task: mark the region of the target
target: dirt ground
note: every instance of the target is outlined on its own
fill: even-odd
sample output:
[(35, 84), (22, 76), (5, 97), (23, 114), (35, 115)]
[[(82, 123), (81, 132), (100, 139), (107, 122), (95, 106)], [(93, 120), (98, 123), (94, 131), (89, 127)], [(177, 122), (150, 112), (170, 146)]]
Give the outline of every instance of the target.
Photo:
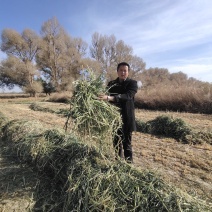
[[(193, 195), (198, 195), (207, 199), (208, 203), (212, 203), (212, 146), (208, 144), (194, 145), (182, 144), (173, 139), (154, 136), (137, 132), (133, 132), (134, 166), (143, 169), (150, 169), (159, 174), (168, 183), (188, 192)], [(21, 166), (19, 162), (14, 158), (9, 158), (3, 151), (6, 145), (1, 142), (0, 147), (0, 211), (29, 211), (33, 206), (33, 192), (36, 186), (37, 180), (36, 174), (28, 167)], [(69, 105), (58, 103), (53, 103), (45, 102), (45, 98), (35, 99), (24, 98), (26, 99), (4, 99), (0, 100), (0, 112), (10, 120), (19, 119), (38, 120), (48, 127), (63, 127), (65, 123), (66, 119), (55, 114), (30, 110), (29, 105), (34, 101), (41, 106), (53, 109), (65, 108), (69, 108)], [(175, 118), (181, 118), (195, 130), (212, 131), (212, 115), (195, 114), (185, 113), (177, 113), (153, 111), (136, 110), (136, 118), (145, 121), (151, 120), (158, 116), (163, 114), (172, 116)]]

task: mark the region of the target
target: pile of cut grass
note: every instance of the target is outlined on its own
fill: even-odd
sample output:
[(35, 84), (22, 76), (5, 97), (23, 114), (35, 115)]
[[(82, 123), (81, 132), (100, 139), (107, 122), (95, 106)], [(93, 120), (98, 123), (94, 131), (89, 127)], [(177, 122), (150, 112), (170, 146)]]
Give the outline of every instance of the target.
[(64, 92), (64, 91), (60, 93), (53, 93), (53, 95), (49, 96), (49, 97), (48, 101), (50, 102), (65, 103), (70, 103), (71, 93), (72, 92)]
[(31, 110), (38, 111), (47, 112), (60, 115), (64, 117), (68, 117), (70, 114), (69, 115), (70, 111), (69, 109), (61, 109), (55, 110), (45, 107), (43, 107), (37, 104), (37, 103), (33, 103), (29, 105), (29, 107)]
[(8, 120), (0, 111), (0, 132), (3, 125), (4, 126), (5, 123), (9, 121)]
[(175, 139), (183, 141), (185, 139), (186, 135), (190, 134), (191, 130), (182, 119), (176, 118), (178, 119), (175, 119), (170, 116), (167, 116), (164, 115), (156, 117), (154, 120), (147, 121), (146, 123), (138, 120), (136, 121), (137, 125), (137, 130), (141, 132), (154, 134), (157, 135), (163, 135), (169, 137), (175, 138)]
[(212, 132), (208, 132), (198, 131), (197, 132), (193, 132), (186, 136), (185, 140), (187, 143), (198, 144), (202, 144), (206, 142), (207, 143), (211, 145), (212, 145)]
[(71, 125), (75, 126), (74, 130), (78, 132), (81, 136), (85, 135), (86, 137), (89, 136), (91, 140), (95, 139), (100, 141), (101, 149), (108, 141), (111, 145), (113, 138), (122, 124), (119, 108), (107, 102), (98, 100), (98, 95), (102, 93), (107, 93), (103, 84), (102, 76), (96, 76), (92, 70), (88, 69), (86, 72), (85, 76), (74, 82), (74, 90), (73, 95), (71, 99), (70, 114), (72, 114), (72, 118), (73, 124)]
[(55, 111), (51, 109), (39, 106), (38, 104), (34, 103), (33, 103), (29, 105), (29, 107), (31, 110), (38, 111), (47, 112), (51, 113), (55, 113)]
[(62, 130), (50, 129), (45, 129), (42, 125), (37, 122), (22, 120), (13, 120), (3, 125), (2, 130), (3, 135), (2, 138), (4, 142), (10, 143), (8, 153), (12, 154), (16, 154), (21, 161), (28, 164), (36, 170), (40, 175), (40, 179), (37, 185), (37, 191), (34, 197), (36, 201), (34, 209), (44, 211), (140, 211), (211, 211), (212, 208), (202, 200), (191, 196), (178, 190), (164, 182), (154, 173), (147, 171), (141, 171), (123, 161), (114, 161), (110, 159), (108, 155), (104, 155), (100, 152), (93, 145), (88, 146), (81, 142), (75, 135), (67, 134)]
[(205, 142), (209, 144), (212, 144), (212, 133), (210, 132), (194, 132), (183, 120), (179, 118), (175, 119), (170, 116), (166, 116), (162, 115), (157, 117), (153, 120), (148, 121), (144, 122), (140, 120), (136, 120), (137, 130), (139, 132), (147, 133), (156, 135), (160, 135), (173, 138), (181, 142), (186, 143), (197, 144), (201, 144)]

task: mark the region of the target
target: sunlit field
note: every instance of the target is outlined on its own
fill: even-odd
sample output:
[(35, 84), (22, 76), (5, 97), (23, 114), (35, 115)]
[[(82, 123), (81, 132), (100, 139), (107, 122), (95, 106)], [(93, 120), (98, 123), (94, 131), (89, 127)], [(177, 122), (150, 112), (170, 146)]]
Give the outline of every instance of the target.
[[(150, 170), (160, 176), (167, 184), (172, 185), (183, 191), (202, 199), (206, 201), (208, 205), (212, 202), (211, 198), (212, 194), (212, 146), (205, 142), (195, 145), (182, 143), (172, 138), (154, 135), (138, 132), (133, 132), (133, 140), (134, 162), (133, 166), (140, 170)], [(0, 167), (2, 171), (0, 175), (1, 185), (1, 198), (0, 209), (3, 210), (5, 208), (9, 209), (20, 208), (23, 206), (30, 207), (34, 204), (32, 196), (38, 183), (36, 173), (30, 168), (26, 166), (21, 166), (16, 158), (7, 158), (3, 151), (5, 144), (1, 143), (1, 154)], [(70, 108), (70, 104), (60, 103), (48, 102), (49, 97), (48, 96), (28, 98), (24, 97), (18, 98), (4, 98), (0, 99), (0, 111), (8, 121), (17, 120), (38, 121), (46, 128), (52, 128), (63, 129), (67, 119), (64, 115), (58, 114), (57, 111), (67, 110)], [(164, 111), (152, 111), (136, 109), (136, 118), (145, 122), (152, 120), (161, 115), (167, 115), (175, 118), (179, 118), (186, 122), (194, 131), (212, 132), (212, 115), (185, 113)], [(30, 107), (33, 103), (44, 109), (43, 111), (33, 110)]]

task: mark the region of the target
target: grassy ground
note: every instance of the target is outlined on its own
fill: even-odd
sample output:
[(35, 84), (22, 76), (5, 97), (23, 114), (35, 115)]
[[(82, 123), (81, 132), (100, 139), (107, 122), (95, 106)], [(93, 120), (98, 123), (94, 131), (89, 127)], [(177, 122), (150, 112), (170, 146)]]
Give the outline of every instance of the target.
[[(165, 181), (191, 193), (197, 194), (206, 198), (212, 203), (212, 146), (208, 144), (196, 145), (181, 144), (173, 139), (153, 136), (152, 135), (134, 132), (133, 137), (134, 165), (142, 169), (150, 169), (160, 174)], [(9, 158), (5, 155), (1, 155), (0, 166), (0, 211), (28, 211), (33, 204), (33, 190), (36, 185), (36, 177), (30, 168), (20, 166), (13, 158)], [(40, 98), (28, 98), (0, 99), (0, 110), (9, 120), (18, 119), (23, 119), (38, 120), (48, 127), (55, 126), (61, 128), (65, 125), (66, 118), (55, 114), (38, 111), (34, 111), (29, 108), (29, 105), (34, 102), (40, 106), (52, 109), (58, 109), (69, 108), (69, 105), (58, 103), (54, 103), (46, 102), (46, 97)], [(187, 113), (177, 113), (153, 111), (136, 110), (136, 118), (145, 121), (151, 120), (160, 115), (170, 115), (176, 118), (181, 118), (195, 130), (208, 131), (212, 131), (212, 115), (195, 114)], [(1, 150), (5, 147), (1, 144)]]

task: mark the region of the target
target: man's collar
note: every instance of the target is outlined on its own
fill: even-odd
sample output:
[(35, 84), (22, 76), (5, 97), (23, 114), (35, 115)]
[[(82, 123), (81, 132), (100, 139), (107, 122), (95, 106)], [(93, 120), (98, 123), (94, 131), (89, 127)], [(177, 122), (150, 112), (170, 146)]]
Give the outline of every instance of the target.
[(121, 84), (128, 81), (129, 80), (128, 76), (126, 79), (121, 82), (120, 81), (118, 77), (116, 80), (116, 82)]

